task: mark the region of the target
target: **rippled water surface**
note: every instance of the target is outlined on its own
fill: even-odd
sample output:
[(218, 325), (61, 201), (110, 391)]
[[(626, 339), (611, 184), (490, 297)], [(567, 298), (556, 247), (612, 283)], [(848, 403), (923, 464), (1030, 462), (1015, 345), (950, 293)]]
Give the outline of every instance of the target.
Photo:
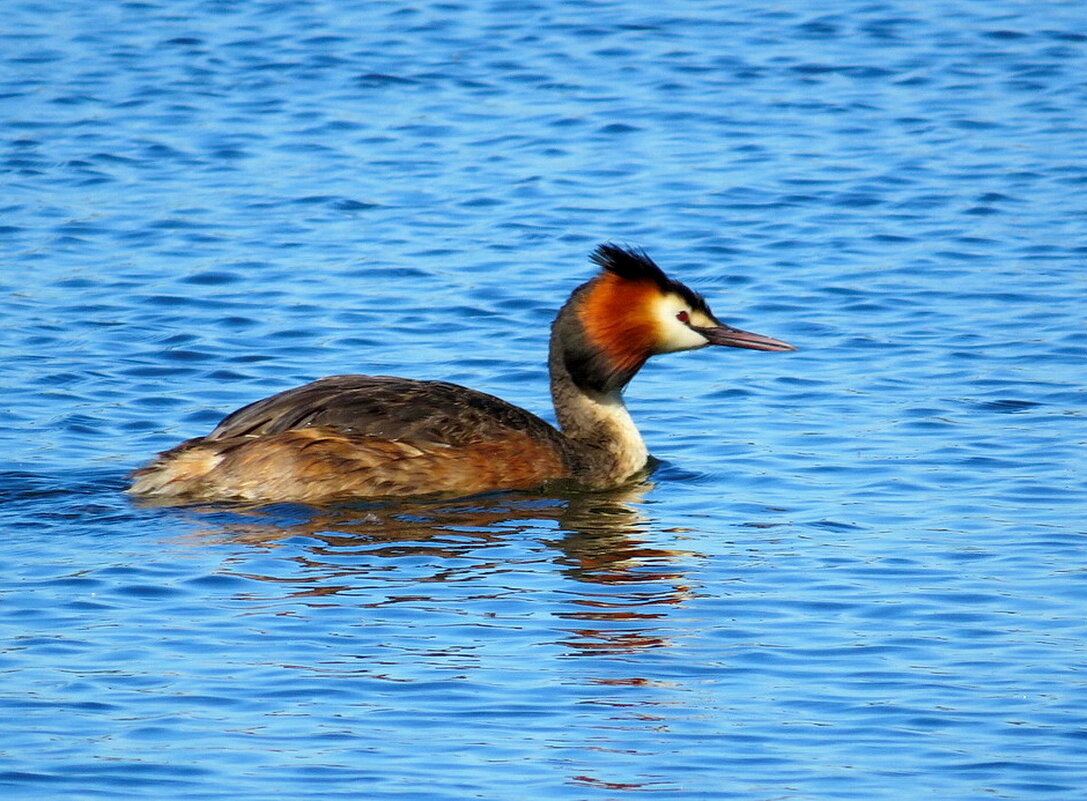
[[(1087, 780), (1086, 318), (1087, 314), (1087, 17), (1080, 2), (633, 2), (14, 2), (1, 28), (0, 369), (5, 424), (1, 427), (0, 788), (5, 798), (368, 799), (1051, 799), (1081, 797)], [(325, 373), (390, 373), (468, 383), (546, 415), (546, 325), (568, 292), (591, 273), (586, 254), (606, 239), (639, 245), (707, 297), (724, 320), (797, 343), (797, 354), (707, 351), (656, 359), (630, 386), (629, 403), (660, 466), (647, 482), (602, 495), (498, 495), (446, 502), (256, 509), (139, 507), (122, 494), (127, 472), (175, 441), (204, 432), (234, 407)]]

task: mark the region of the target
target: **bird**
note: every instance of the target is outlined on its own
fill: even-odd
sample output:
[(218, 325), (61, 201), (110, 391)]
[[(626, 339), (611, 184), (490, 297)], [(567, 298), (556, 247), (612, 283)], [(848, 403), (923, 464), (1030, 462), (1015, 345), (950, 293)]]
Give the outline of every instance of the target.
[(354, 499), (429, 496), (463, 497), (491, 491), (536, 489), (560, 482), (591, 491), (619, 487), (645, 471), (650, 454), (623, 401), (623, 390), (652, 355), (720, 346), (775, 352), (795, 351), (795, 347), (781, 340), (732, 327), (717, 320), (704, 297), (666, 274), (643, 249), (606, 242), (589, 255), (600, 271), (573, 291), (552, 322), (548, 358), (551, 395), (558, 428), (532, 413), (489, 394), (452, 383), (387, 376), (333, 375), (255, 401), (229, 414), (207, 435), (183, 441), (132, 473), (131, 495), (162, 503), (234, 502), (323, 504)]

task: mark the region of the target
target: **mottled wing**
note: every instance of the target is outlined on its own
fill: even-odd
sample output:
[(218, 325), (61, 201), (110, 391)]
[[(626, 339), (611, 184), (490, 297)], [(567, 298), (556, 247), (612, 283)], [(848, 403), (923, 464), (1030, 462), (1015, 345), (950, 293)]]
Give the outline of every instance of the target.
[(239, 409), (222, 420), (206, 439), (219, 440), (245, 436), (268, 435), (306, 428), (332, 429), (353, 436), (452, 446), (465, 446), (502, 438), (513, 431), (562, 447), (562, 436), (550, 425), (537, 416), (493, 396), (450, 383), (414, 380), (383, 376), (341, 375), (323, 378), (306, 385), (282, 392)]

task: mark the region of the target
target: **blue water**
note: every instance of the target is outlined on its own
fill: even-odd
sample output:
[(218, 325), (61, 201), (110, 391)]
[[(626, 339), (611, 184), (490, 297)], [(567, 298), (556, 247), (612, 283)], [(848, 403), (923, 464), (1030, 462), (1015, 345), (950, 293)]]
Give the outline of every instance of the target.
[[(685, 799), (1081, 799), (1087, 779), (1087, 342), (1087, 21), (1081, 1), (643, 2), (14, 2), (0, 27), (0, 251), (2, 427), (0, 431), (0, 790), (7, 799)], [(336, 509), (164, 509), (134, 505), (122, 492), (126, 472), (243, 403), (328, 373), (367, 372), (461, 381), (549, 415), (544, 366), (548, 322), (571, 288), (590, 275), (587, 252), (604, 239), (637, 244), (707, 297), (724, 320), (796, 343), (798, 354), (715, 351), (661, 357), (631, 384), (628, 402), (661, 466), (647, 483), (597, 496), (500, 495), (431, 504), (366, 504)]]

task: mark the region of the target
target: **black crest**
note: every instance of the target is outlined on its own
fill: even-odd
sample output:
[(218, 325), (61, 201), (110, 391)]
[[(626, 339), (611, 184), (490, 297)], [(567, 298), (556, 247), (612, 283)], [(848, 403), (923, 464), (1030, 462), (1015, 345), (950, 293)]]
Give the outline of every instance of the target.
[(621, 246), (611, 243), (603, 243), (590, 256), (591, 260), (604, 269), (626, 280), (651, 280), (666, 292), (672, 282), (644, 250)]
[(625, 247), (610, 243), (603, 243), (590, 256), (591, 260), (605, 270), (629, 281), (650, 280), (664, 293), (673, 293), (681, 296), (695, 309), (710, 312), (704, 298), (680, 282), (669, 278), (657, 264), (640, 248)]

